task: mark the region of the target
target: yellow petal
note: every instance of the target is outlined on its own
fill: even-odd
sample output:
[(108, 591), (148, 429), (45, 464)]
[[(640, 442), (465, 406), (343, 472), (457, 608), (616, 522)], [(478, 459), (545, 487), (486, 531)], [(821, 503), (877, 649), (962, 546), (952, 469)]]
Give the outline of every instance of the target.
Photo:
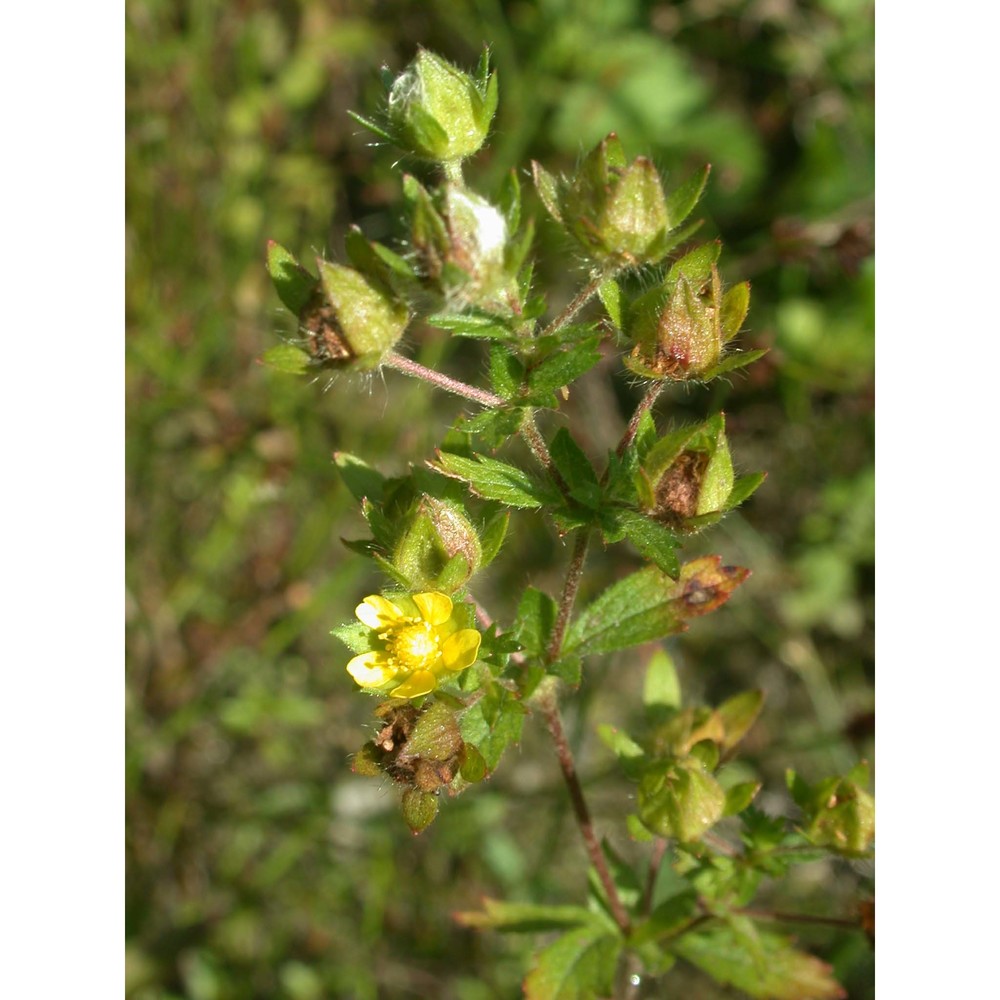
[(418, 670), (413, 673), (404, 683), (393, 689), (390, 693), (392, 697), (407, 698), (415, 698), (427, 694), (436, 687), (436, 678), (429, 670)]
[(456, 672), (464, 669), (474, 663), (477, 657), (482, 637), (478, 631), (471, 629), (463, 629), (448, 638), (442, 646), (441, 661), (445, 669)]
[(384, 653), (377, 651), (370, 651), (353, 657), (347, 664), (347, 671), (361, 687), (378, 687), (393, 679), (395, 672)]
[(443, 625), (450, 618), (453, 606), (450, 598), (440, 592), (427, 592), (413, 595), (413, 601), (417, 606), (424, 620), (435, 626)]
[(364, 624), (370, 628), (378, 630), (383, 628), (404, 616), (398, 607), (383, 597), (376, 595), (372, 595), (365, 598), (363, 602), (356, 608), (356, 616)]

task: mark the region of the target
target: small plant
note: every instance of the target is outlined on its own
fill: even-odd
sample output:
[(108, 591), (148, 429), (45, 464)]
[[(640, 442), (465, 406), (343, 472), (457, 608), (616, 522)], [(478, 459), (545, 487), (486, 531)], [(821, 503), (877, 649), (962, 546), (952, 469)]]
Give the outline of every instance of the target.
[[(586, 906), (490, 900), (456, 918), (467, 927), (549, 934), (524, 981), (525, 995), (536, 1000), (639, 995), (644, 979), (666, 975), (679, 958), (756, 998), (831, 998), (845, 995), (828, 967), (775, 928), (796, 922), (862, 928), (863, 917), (777, 913), (751, 906), (763, 880), (784, 878), (793, 866), (825, 857), (868, 858), (875, 832), (866, 764), (811, 786), (789, 771), (789, 789), (802, 817), (793, 822), (755, 808), (759, 782), (734, 780), (729, 766), (762, 707), (762, 691), (739, 692), (715, 706), (685, 704), (670, 657), (661, 649), (649, 659), (644, 692), (645, 725), (631, 734), (602, 725), (598, 732), (633, 789), (634, 812), (623, 820), (630, 837), (649, 846), (638, 870), (598, 837), (562, 722), (560, 702), (586, 683), (587, 661), (683, 632), (691, 619), (718, 610), (750, 573), (715, 556), (681, 559), (683, 539), (714, 524), (761, 486), (763, 473), (736, 476), (721, 412), (696, 425), (660, 429), (652, 413), (664, 386), (678, 381), (704, 383), (747, 365), (764, 353), (735, 347), (750, 304), (749, 283), (722, 284), (719, 242), (698, 243), (692, 214), (706, 186), (708, 168), (667, 191), (649, 159), (629, 159), (613, 133), (585, 156), (572, 177), (555, 177), (537, 162), (530, 167), (539, 198), (588, 263), (589, 275), (571, 302), (555, 316), (532, 275), (533, 220), (523, 216), (519, 176), (512, 170), (493, 201), (466, 184), (462, 166), (486, 141), (499, 94), (486, 52), (471, 76), (425, 50), (388, 87), (384, 113), (377, 121), (354, 117), (384, 140), (439, 169), (436, 186), (404, 175), (401, 186), (409, 229), (405, 254), (368, 240), (355, 227), (346, 239), (347, 264), (318, 260), (315, 275), (276, 242), (268, 247), (268, 267), (282, 302), (298, 317), (299, 339), (268, 350), (264, 361), (283, 371), (304, 375), (393, 369), (476, 403), (478, 413), (460, 419), (425, 466), (389, 479), (356, 455), (338, 454), (336, 461), (370, 528), (371, 537), (346, 544), (385, 572), (385, 590), (361, 599), (354, 621), (333, 631), (346, 646), (345, 669), (363, 691), (376, 695), (377, 735), (357, 751), (353, 768), (399, 786), (404, 820), (416, 834), (436, 819), (443, 796), (465, 793), (496, 770), (527, 722), (545, 721), (591, 866)], [(543, 435), (536, 415), (559, 408), (568, 387), (596, 365), (609, 345), (645, 390), (615, 449), (596, 468), (570, 428)], [(573, 544), (561, 592), (525, 588), (512, 621), (500, 622), (476, 598), (476, 576), (502, 555), (510, 519), (532, 511)], [(416, 322), (481, 342), (488, 355), (489, 388), (466, 384), (397, 353), (400, 338)], [(647, 563), (578, 607), (589, 547), (594, 540), (635, 549)], [(621, 278), (642, 268), (647, 290), (630, 297)], [(580, 320), (585, 306), (598, 299), (603, 318)], [(517, 437), (528, 446), (525, 463), (506, 444)]]

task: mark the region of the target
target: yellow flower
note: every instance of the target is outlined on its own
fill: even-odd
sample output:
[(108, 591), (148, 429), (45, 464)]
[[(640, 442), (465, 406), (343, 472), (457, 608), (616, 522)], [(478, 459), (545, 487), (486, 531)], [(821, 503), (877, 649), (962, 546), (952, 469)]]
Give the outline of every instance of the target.
[(428, 592), (395, 599), (395, 603), (379, 595), (368, 596), (356, 609), (357, 618), (376, 633), (375, 638), (381, 647), (353, 657), (347, 664), (347, 670), (361, 687), (376, 691), (386, 691), (395, 698), (415, 698), (433, 691), (440, 681), (469, 667), (477, 658), (482, 635), (474, 629), (460, 628), (453, 616), (453, 605), (450, 597), (438, 592)]

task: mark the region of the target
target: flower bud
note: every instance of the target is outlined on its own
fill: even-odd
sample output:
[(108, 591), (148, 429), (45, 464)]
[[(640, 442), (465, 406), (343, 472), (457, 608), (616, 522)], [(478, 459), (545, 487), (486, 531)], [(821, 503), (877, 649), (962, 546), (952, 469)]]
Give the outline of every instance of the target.
[(393, 557), (393, 565), (415, 588), (439, 590), (451, 594), (464, 585), (478, 569), (482, 561), (482, 549), (478, 534), (458, 504), (440, 500), (425, 494), (419, 500), (412, 511), (397, 543)]
[(868, 849), (875, 833), (875, 800), (866, 789), (870, 777), (867, 762), (862, 762), (844, 776), (827, 778), (811, 786), (791, 770), (788, 774), (788, 783), (793, 798), (805, 815), (804, 832), (812, 843), (848, 854), (863, 853)]
[(729, 500), (735, 482), (733, 466), (724, 428), (724, 417), (720, 412), (700, 425), (680, 429), (664, 437), (651, 448), (644, 458), (636, 482), (641, 502), (646, 512), (676, 530), (695, 531), (717, 519), (729, 508)]
[(724, 295), (716, 263), (719, 251), (717, 243), (694, 250), (671, 268), (662, 286), (643, 296), (633, 305), (626, 331), (636, 344), (625, 363), (632, 371), (649, 378), (678, 380), (707, 379), (720, 372), (723, 348), (737, 333), (745, 318), (749, 303), (749, 285), (745, 283), (735, 286)]
[(661, 837), (672, 837), (684, 843), (696, 842), (708, 829), (722, 818), (725, 805), (725, 794), (719, 783), (696, 756), (689, 755), (681, 757), (671, 757), (650, 764), (640, 779), (637, 798), (639, 819), (650, 831)]
[(449, 183), (433, 197), (413, 178), (406, 178), (405, 185), (412, 208), (412, 243), (416, 253), (419, 270), (437, 293), (462, 305), (503, 305), (516, 286), (504, 266), (509, 234), (506, 219), (500, 210), (484, 198), (464, 188)]
[(417, 56), (393, 83), (388, 94), (388, 118), (393, 139), (403, 148), (421, 157), (440, 162), (460, 161), (479, 150), (486, 138), (497, 103), (496, 73), (487, 76), (486, 59), (481, 63), (478, 79), (470, 76), (434, 53), (421, 49)]
[(651, 263), (661, 259), (669, 248), (668, 234), (682, 219), (672, 220), (659, 174), (650, 160), (640, 157), (627, 164), (621, 142), (612, 132), (586, 156), (573, 180), (553, 178), (537, 163), (532, 163), (535, 181), (544, 204), (553, 217), (564, 224), (592, 258), (603, 261), (624, 260), (634, 264)]
[(299, 326), (306, 338), (306, 345), (314, 363), (324, 367), (351, 367), (363, 370), (375, 369), (401, 337), (409, 320), (408, 309), (380, 284), (352, 268), (318, 259), (320, 283), (299, 313)]

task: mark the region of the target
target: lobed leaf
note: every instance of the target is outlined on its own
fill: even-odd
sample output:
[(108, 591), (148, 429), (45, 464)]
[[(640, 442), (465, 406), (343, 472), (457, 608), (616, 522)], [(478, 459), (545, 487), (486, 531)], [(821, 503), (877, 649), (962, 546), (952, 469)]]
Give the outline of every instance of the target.
[(479, 455), (471, 459), (445, 452), (439, 452), (438, 461), (431, 466), (447, 475), (467, 482), (475, 494), (487, 499), (495, 500), (508, 506), (531, 509), (558, 503), (560, 498), (553, 488), (538, 481), (521, 470), (498, 460)]

